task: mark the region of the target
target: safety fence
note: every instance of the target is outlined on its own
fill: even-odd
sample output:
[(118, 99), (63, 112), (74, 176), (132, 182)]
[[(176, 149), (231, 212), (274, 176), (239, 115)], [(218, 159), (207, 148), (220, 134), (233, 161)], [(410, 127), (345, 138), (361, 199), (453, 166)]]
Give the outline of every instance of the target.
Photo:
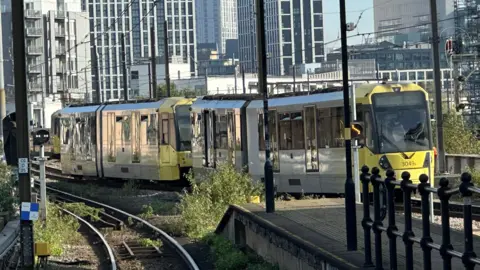
[[(439, 252), (443, 260), (443, 269), (452, 269), (452, 259), (457, 258), (461, 260), (466, 269), (474, 269), (475, 265), (480, 265), (480, 260), (476, 256), (473, 245), (472, 214), (472, 196), (480, 193), (480, 188), (473, 186), (471, 173), (463, 173), (461, 177), (461, 185), (456, 188), (450, 188), (448, 179), (442, 178), (439, 182), (439, 188), (431, 187), (428, 176), (424, 174), (419, 177), (420, 184), (413, 184), (410, 178), (410, 173), (404, 171), (401, 175), (401, 181), (397, 181), (393, 170), (387, 170), (385, 180), (380, 175), (379, 168), (373, 168), (370, 174), (368, 166), (364, 166), (361, 170), (362, 193), (364, 214), (362, 222), (364, 230), (365, 258), (365, 267), (373, 267), (377, 269), (383, 269), (382, 252), (382, 233), (386, 233), (388, 238), (390, 269), (397, 269), (397, 240), (403, 241), (405, 248), (405, 269), (414, 269), (414, 262), (413, 245), (419, 244), (423, 252), (423, 269), (432, 269), (432, 252)], [(463, 216), (464, 248), (463, 252), (454, 249), (451, 242), (450, 215), (450, 203), (452, 196), (460, 193), (463, 199)], [(442, 230), (442, 243), (435, 243), (431, 237), (430, 212), (430, 203), (432, 193), (438, 197), (440, 201), (441, 224)], [(412, 195), (415, 191), (421, 195), (421, 208), (422, 236), (415, 236), (412, 224)], [(404, 212), (404, 231), (399, 230), (396, 223), (395, 192), (398, 188), (402, 189)], [(370, 208), (371, 202), (369, 192), (369, 185), (373, 185), (373, 221), (370, 215)], [(374, 244), (375, 262), (372, 261), (372, 246), (371, 235), (372, 231), (374, 235)], [(388, 225), (383, 225), (385, 204)], [(386, 199), (382, 196), (386, 189)]]

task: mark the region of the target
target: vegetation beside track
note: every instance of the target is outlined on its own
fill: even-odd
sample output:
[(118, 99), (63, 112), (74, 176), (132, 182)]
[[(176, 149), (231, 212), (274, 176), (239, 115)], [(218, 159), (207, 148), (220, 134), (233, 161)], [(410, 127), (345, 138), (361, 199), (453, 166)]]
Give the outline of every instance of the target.
[(78, 230), (80, 227), (80, 223), (73, 217), (62, 212), (59, 206), (47, 201), (48, 217), (47, 223), (37, 219), (34, 223), (34, 237), (36, 242), (41, 242), (48, 243), (53, 256), (59, 256), (63, 254), (65, 245), (76, 245), (81, 241), (82, 237)]
[(191, 238), (206, 243), (209, 247), (214, 260), (215, 269), (224, 270), (259, 269), (257, 270), (277, 269), (277, 267), (265, 262), (258, 256), (250, 252), (237, 249), (230, 241), (213, 233), (230, 204), (243, 204), (248, 203), (253, 196), (261, 196), (263, 187), (260, 183), (254, 183), (247, 174), (238, 172), (232, 165), (222, 165), (215, 171), (209, 173), (196, 182), (191, 173), (188, 178), (192, 186), (192, 192), (184, 194), (179, 206), (181, 213), (181, 223), (186, 234)]
[(239, 172), (231, 165), (222, 165), (215, 171), (210, 172), (201, 179), (195, 180), (191, 174), (187, 176), (192, 186), (191, 188), (192, 192), (184, 194), (181, 201), (180, 206), (182, 221), (185, 227), (185, 231), (189, 237), (196, 239), (200, 239), (213, 231), (221, 220), (227, 208), (231, 204), (244, 204), (249, 202), (252, 196), (260, 196), (263, 187), (259, 184), (254, 182), (247, 174)]

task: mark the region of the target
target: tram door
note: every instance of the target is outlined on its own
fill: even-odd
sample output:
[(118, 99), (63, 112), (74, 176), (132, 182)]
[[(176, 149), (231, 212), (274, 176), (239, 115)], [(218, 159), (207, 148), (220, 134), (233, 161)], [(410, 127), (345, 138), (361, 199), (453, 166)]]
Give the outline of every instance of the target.
[(318, 147), (317, 140), (316, 117), (316, 110), (314, 106), (309, 107), (304, 107), (304, 116), (305, 125), (304, 123), (305, 131), (305, 148), (306, 152), (305, 157), (306, 172), (318, 172), (319, 168), (318, 159)]

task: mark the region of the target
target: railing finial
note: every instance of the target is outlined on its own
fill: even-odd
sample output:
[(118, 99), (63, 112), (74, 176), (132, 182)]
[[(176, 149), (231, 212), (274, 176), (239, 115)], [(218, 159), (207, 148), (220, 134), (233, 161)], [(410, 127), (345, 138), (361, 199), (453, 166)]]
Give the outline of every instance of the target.
[(401, 175), (402, 180), (407, 181), (409, 180), (411, 176), (409, 172), (408, 171), (404, 171)]
[(419, 181), (424, 184), (428, 182), (429, 181), (429, 177), (425, 174), (422, 174), (421, 176), (420, 174)]

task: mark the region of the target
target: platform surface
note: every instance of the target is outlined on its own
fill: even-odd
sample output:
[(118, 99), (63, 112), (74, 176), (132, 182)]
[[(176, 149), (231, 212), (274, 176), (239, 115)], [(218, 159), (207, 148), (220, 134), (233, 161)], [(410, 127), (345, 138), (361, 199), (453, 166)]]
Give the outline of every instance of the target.
[[(283, 229), (352, 264), (362, 269), (364, 261), (364, 231), (361, 225), (363, 214), (363, 205), (357, 205), (357, 235), (358, 251), (352, 252), (347, 251), (346, 240), (345, 210), (344, 199), (320, 199), (316, 200), (276, 201), (276, 213), (267, 215), (263, 204), (250, 204), (243, 206), (249, 211)], [(464, 248), (463, 232), (451, 230), (451, 241), (454, 249), (459, 252), (463, 252)], [(402, 239), (397, 237), (397, 264), (399, 269), (405, 269), (405, 247)], [(389, 240), (386, 233), (382, 233), (382, 253), (384, 269), (389, 269)], [(414, 244), (414, 269), (423, 269), (423, 252), (418, 244)], [(440, 245), (442, 238), (440, 225), (431, 224), (431, 236), (434, 242)], [(422, 234), (421, 220), (413, 218), (413, 223), (415, 236), (420, 238)], [(443, 261), (438, 251), (432, 249), (432, 262), (440, 267)], [(404, 215), (396, 215), (396, 224), (400, 232), (404, 232)], [(452, 258), (452, 269), (465, 269), (460, 259)], [(474, 250), (480, 250), (480, 237), (474, 236)], [(372, 231), (372, 259), (375, 264), (374, 235)], [(384, 219), (384, 226), (388, 226), (388, 220)], [(373, 208), (370, 214), (373, 218)]]

